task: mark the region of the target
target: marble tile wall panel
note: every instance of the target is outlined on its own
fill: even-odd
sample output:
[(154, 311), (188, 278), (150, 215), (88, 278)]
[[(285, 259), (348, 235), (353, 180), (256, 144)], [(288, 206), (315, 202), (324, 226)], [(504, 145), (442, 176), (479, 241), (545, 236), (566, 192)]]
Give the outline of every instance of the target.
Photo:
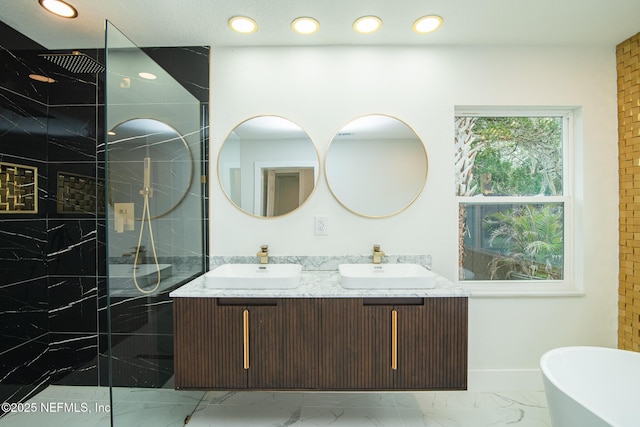
[(0, 329), (0, 353), (5, 352), (48, 333), (49, 328), (47, 316), (48, 305), (47, 286), (47, 278), (43, 276), (39, 278), (0, 285)]
[(97, 331), (100, 333), (108, 333), (108, 314), (107, 305), (108, 301), (107, 282), (107, 278), (99, 275), (97, 278), (97, 317), (98, 327)]
[[(5, 86), (0, 86), (0, 161), (38, 167), (42, 169), (46, 165), (47, 155), (47, 142), (46, 138), (47, 126), (47, 105), (7, 90)], [(46, 170), (39, 171), (40, 175), (46, 174)]]
[(97, 321), (98, 317), (97, 306), (97, 277), (59, 276), (52, 276), (49, 280), (49, 301), (48, 314), (50, 331), (54, 332), (95, 334), (97, 330)]
[[(38, 167), (39, 191), (39, 214), (16, 214), (0, 216), (0, 325), (2, 365), (11, 368), (11, 372), (0, 375), (0, 390), (12, 390), (14, 402), (53, 377), (59, 379), (74, 374), (69, 381), (95, 385), (97, 381), (97, 306), (98, 300), (96, 219), (96, 212), (58, 215), (55, 208), (57, 175), (60, 170), (96, 177), (97, 141), (97, 98), (100, 93), (97, 75), (72, 75), (38, 56), (46, 50), (0, 22), (0, 152), (0, 161)], [(27, 78), (32, 72), (56, 78), (56, 84), (41, 83)]]
[(209, 55), (210, 51), (209, 47), (203, 46), (192, 46), (190, 47), (150, 47), (141, 49), (149, 56), (158, 63), (195, 97), (202, 103), (209, 103)]
[(5, 401), (20, 401), (48, 384), (50, 374), (48, 354), (48, 299), (46, 257), (47, 248), (46, 209), (47, 187), (47, 145), (46, 141), (48, 84), (32, 81), (27, 76), (32, 73), (44, 74), (34, 65), (37, 61), (37, 53), (41, 47), (0, 22), (0, 161), (38, 168), (38, 212), (34, 214), (20, 213), (0, 214), (0, 400)]
[(165, 334), (141, 335), (135, 334), (112, 334), (112, 379), (114, 387), (145, 387), (154, 388), (161, 387), (172, 379), (173, 373), (173, 334)]
[[(167, 291), (156, 297), (139, 296), (127, 298), (111, 298), (111, 326), (112, 364), (114, 385), (126, 387), (136, 386), (143, 387), (160, 387), (168, 381), (173, 374), (173, 314), (171, 301)], [(106, 354), (101, 360), (100, 370), (102, 385), (109, 379), (105, 377), (107, 367), (106, 348), (106, 334), (101, 334), (104, 338), (101, 342), (101, 353)]]
[(6, 219), (0, 216), (0, 286), (11, 284), (45, 276), (47, 272), (46, 265), (47, 236), (45, 220), (39, 219)]
[[(47, 92), (40, 89), (46, 88), (47, 83), (37, 84), (40, 82), (30, 81), (28, 77), (31, 73), (45, 74), (45, 71), (40, 68), (37, 54), (43, 52), (44, 48), (35, 42), (29, 39), (2, 22), (0, 20), (0, 81), (3, 88), (32, 99), (45, 103), (47, 102)], [(26, 85), (25, 82), (31, 82)]]
[(48, 265), (48, 274), (53, 275), (69, 276), (73, 275), (84, 276), (95, 276), (97, 267), (97, 243), (96, 220), (48, 220), (48, 251), (47, 255)]
[(48, 135), (48, 162), (96, 162), (96, 155), (97, 151), (96, 144), (97, 137), (96, 114), (96, 105), (67, 105), (63, 106), (53, 106), (49, 108)]
[(30, 341), (22, 345), (5, 352), (0, 353), (0, 400), (3, 402), (16, 402), (28, 397), (39, 389), (48, 385), (50, 377), (50, 371), (48, 355), (48, 334)]
[[(68, 105), (91, 105), (95, 106), (97, 99), (103, 99), (103, 93), (104, 85), (99, 84), (105, 73), (74, 73), (48, 61), (46, 65), (50, 74), (58, 82), (50, 88), (49, 101), (49, 106)], [(104, 65), (104, 49), (79, 49), (80, 52), (87, 55), (98, 62)], [(62, 54), (68, 54), (71, 50), (54, 50), (47, 53)]]
[(111, 343), (108, 333), (100, 333), (98, 336), (98, 385), (108, 387), (110, 383), (110, 374), (109, 351)]
[[(97, 217), (96, 226), (96, 234), (97, 240), (96, 245), (97, 245), (96, 249), (98, 256), (98, 260), (97, 273), (99, 278), (106, 278), (107, 272), (107, 261), (108, 257), (107, 244), (107, 238), (106, 219), (101, 215)], [(104, 285), (104, 290), (106, 293), (106, 282)]]
[(97, 334), (79, 334), (50, 332), (49, 337), (50, 341), (48, 350), (51, 373), (51, 382), (55, 384), (74, 385), (97, 385), (98, 377), (98, 338)]
[[(292, 255), (290, 256), (269, 256), (269, 262), (276, 264), (283, 264), (290, 263), (302, 265), (303, 270), (316, 271), (333, 271), (338, 270), (339, 264), (348, 263), (355, 263), (359, 264), (372, 262), (372, 257), (363, 255), (310, 256), (303, 256)], [(408, 255), (388, 254), (383, 257), (382, 263), (414, 263), (423, 266), (428, 269), (431, 269), (432, 265), (431, 255)], [(236, 263), (243, 264), (258, 263), (257, 256), (210, 256), (210, 269), (214, 269), (220, 265)]]
[(129, 334), (133, 333), (156, 334), (172, 334), (173, 328), (173, 323), (172, 300), (168, 297), (169, 291), (166, 291), (158, 296), (151, 297), (141, 296), (123, 298), (111, 297), (111, 331), (115, 334), (120, 333)]

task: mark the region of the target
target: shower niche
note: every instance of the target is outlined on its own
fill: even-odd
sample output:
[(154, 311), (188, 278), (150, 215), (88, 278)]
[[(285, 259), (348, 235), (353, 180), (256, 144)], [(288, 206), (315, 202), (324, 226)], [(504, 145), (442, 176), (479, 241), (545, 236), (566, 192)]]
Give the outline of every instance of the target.
[(0, 162), (0, 213), (37, 213), (38, 209), (38, 188), (37, 179), (38, 171), (36, 167)]

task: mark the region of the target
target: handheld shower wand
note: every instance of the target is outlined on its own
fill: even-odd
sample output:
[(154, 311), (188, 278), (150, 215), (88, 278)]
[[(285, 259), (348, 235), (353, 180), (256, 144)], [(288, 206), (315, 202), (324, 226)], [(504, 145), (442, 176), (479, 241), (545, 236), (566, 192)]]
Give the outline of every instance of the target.
[[(155, 292), (160, 285), (161, 279), (160, 269), (155, 246), (149, 208), (149, 198), (152, 197), (153, 189), (151, 186), (151, 157), (144, 157), (143, 189), (140, 192), (144, 199), (143, 211), (141, 221), (140, 233), (134, 261), (133, 276), (135, 287), (142, 293), (149, 294)], [(144, 230), (145, 221), (148, 223), (150, 241), (157, 273), (157, 281), (154, 287), (149, 290), (142, 289), (138, 282), (136, 273), (139, 256), (141, 249), (141, 243)]]
[(151, 197), (153, 190), (151, 187), (151, 178), (150, 180), (151, 172), (150, 174), (151, 168), (151, 157), (144, 157), (144, 163), (143, 186), (143, 190), (139, 193), (143, 196), (147, 194)]

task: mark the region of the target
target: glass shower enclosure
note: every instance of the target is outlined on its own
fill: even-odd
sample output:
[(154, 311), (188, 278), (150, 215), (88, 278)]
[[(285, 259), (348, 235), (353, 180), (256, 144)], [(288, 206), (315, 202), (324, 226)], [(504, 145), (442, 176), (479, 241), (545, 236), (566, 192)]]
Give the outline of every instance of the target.
[(106, 229), (109, 330), (109, 358), (112, 425), (117, 426), (182, 426), (202, 398), (202, 393), (173, 390), (173, 337), (172, 306), (169, 292), (194, 277), (203, 273), (205, 268), (206, 168), (206, 110), (198, 100), (166, 71), (111, 24), (107, 23), (106, 33), (105, 116), (105, 167), (107, 224)]

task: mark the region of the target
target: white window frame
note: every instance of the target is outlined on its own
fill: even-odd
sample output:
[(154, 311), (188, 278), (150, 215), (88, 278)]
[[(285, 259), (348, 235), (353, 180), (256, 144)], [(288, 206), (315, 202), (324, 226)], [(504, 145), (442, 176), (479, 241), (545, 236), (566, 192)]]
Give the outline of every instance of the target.
[[(501, 280), (460, 280), (460, 272), (456, 272), (456, 281), (461, 286), (472, 296), (500, 297), (521, 296), (579, 296), (584, 295), (583, 289), (575, 284), (574, 257), (574, 227), (575, 221), (573, 201), (574, 177), (573, 172), (573, 152), (575, 132), (574, 110), (570, 109), (546, 108), (493, 108), (471, 107), (456, 107), (455, 112), (455, 117), (465, 116), (474, 117), (563, 117), (563, 194), (559, 196), (502, 196), (488, 197), (480, 195), (468, 197), (456, 195), (456, 203), (458, 207), (462, 204), (489, 205), (523, 203), (563, 203), (564, 235), (563, 239), (564, 251), (563, 280), (523, 280), (519, 281)], [(456, 244), (456, 251), (460, 250)], [(455, 257), (459, 261), (457, 252)]]

